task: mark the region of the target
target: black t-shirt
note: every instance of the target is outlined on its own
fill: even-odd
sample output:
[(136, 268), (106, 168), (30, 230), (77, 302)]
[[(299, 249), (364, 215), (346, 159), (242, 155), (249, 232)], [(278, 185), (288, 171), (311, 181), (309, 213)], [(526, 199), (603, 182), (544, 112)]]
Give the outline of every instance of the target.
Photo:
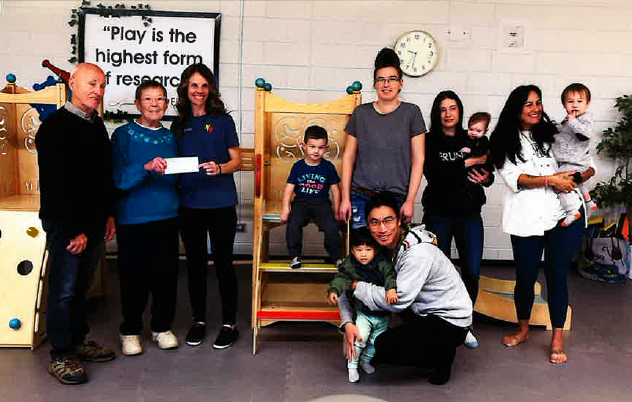
[[(422, 197), (422, 204), (426, 213), (447, 216), (456, 216), (480, 213), (482, 205), (486, 202), (485, 194), (481, 185), (471, 182), (467, 177), (467, 171), (464, 161), (472, 155), (463, 151), (463, 147), (469, 147), (469, 138), (464, 131), (453, 136), (430, 133), (426, 136), (426, 149), (424, 169), (424, 174), (428, 182)], [(492, 180), (485, 184), (490, 185)]]
[(296, 199), (321, 199), (325, 200), (329, 198), (329, 190), (331, 185), (339, 183), (340, 179), (334, 165), (323, 158), (318, 165), (314, 166), (308, 165), (303, 158), (294, 164), (289, 175), (287, 182), (295, 185), (294, 190)]

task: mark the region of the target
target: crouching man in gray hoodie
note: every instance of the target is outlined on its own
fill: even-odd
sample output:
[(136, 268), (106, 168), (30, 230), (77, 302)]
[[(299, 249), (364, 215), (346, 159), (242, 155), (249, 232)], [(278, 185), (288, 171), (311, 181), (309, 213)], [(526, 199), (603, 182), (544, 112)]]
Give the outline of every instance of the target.
[[(376, 338), (375, 344), (376, 352), (373, 363), (384, 363), (419, 366), (433, 370), (428, 382), (439, 385), (449, 381), (456, 348), (463, 343), (472, 321), (473, 307), (464, 284), (454, 266), (436, 245), (435, 236), (419, 225), (400, 226), (399, 209), (395, 200), (384, 194), (376, 194), (366, 204), (366, 221), (371, 234), (383, 248), (383, 252), (392, 259), (397, 275), (397, 293), (400, 301), (391, 305), (386, 301), (384, 288), (365, 282), (352, 283), (353, 295), (371, 310), (384, 310), (398, 313), (404, 324), (394, 328), (390, 328)], [(353, 310), (347, 298), (343, 296), (338, 300), (341, 316), (341, 327), (346, 332), (346, 354), (350, 359), (355, 352), (354, 343), (361, 340), (359, 332), (353, 321)]]

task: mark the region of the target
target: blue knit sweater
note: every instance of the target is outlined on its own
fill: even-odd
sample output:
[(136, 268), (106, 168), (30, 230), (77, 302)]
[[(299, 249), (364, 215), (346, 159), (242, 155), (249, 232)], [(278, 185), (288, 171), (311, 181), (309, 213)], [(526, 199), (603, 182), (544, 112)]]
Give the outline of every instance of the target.
[(161, 175), (153, 171), (149, 172), (144, 169), (144, 165), (156, 157), (169, 158), (178, 156), (177, 142), (173, 133), (162, 126), (156, 130), (141, 125), (135, 122), (131, 122), (116, 129), (111, 140), (113, 160), (113, 170), (115, 186), (120, 190), (116, 205), (116, 219), (118, 224), (137, 224), (168, 219), (178, 216), (178, 199), (176, 175)]

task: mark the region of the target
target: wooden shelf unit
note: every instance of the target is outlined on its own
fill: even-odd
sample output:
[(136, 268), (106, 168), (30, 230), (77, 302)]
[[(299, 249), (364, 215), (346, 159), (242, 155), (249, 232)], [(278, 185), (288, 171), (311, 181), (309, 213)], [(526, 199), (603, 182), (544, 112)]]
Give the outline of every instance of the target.
[[(0, 93), (0, 347), (37, 347), (46, 337), (47, 262), (46, 237), (38, 217), (40, 204), (39, 191), (39, 176), (34, 139), (40, 125), (39, 114), (33, 104), (48, 104), (60, 108), (65, 103), (66, 91), (64, 84), (58, 84), (33, 93), (10, 82)], [(13, 328), (9, 326), (10, 321), (14, 323)]]

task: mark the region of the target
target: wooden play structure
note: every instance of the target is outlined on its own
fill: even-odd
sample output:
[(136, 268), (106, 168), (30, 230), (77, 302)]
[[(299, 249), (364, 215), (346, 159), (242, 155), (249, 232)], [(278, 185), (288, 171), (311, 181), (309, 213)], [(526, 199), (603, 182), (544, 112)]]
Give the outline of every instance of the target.
[(344, 129), (352, 112), (361, 102), (361, 84), (357, 82), (347, 89), (348, 96), (330, 102), (318, 104), (301, 104), (286, 100), (271, 93), (271, 85), (260, 78), (256, 81), (255, 106), (255, 175), (253, 265), (252, 323), (253, 331), (253, 356), (257, 351), (257, 336), (261, 328), (278, 321), (317, 321), (338, 324), (340, 319), (338, 308), (327, 305), (326, 296), (327, 285), (337, 268), (332, 264), (316, 263), (304, 263), (301, 269), (291, 269), (288, 261), (271, 261), (269, 255), (270, 230), (283, 224), (280, 220), (283, 192), (291, 166), (302, 157), (302, 151), (299, 144), (307, 127), (315, 124), (324, 127), (329, 135), (329, 150), (325, 156), (341, 172), (342, 157), (345, 139)]
[[(514, 300), (514, 293), (515, 281), (497, 279), (481, 276), (479, 284), (479, 294), (474, 308), (476, 312), (499, 320), (518, 323)], [(537, 281), (534, 287), (535, 298), (530, 320), (530, 325), (539, 326), (546, 326), (547, 330), (552, 330), (552, 325), (550, 319), (547, 301), (541, 297), (541, 284)], [(571, 330), (572, 310), (568, 305), (566, 321), (564, 325), (564, 330)]]
[(46, 336), (46, 264), (47, 260), (46, 237), (38, 217), (40, 201), (39, 196), (39, 176), (34, 139), (40, 124), (39, 113), (33, 105), (53, 105), (56, 109), (64, 105), (66, 98), (66, 87), (62, 83), (32, 92), (15, 85), (15, 77), (11, 73), (7, 77), (8, 84), (0, 93), (0, 346), (36, 348)]

